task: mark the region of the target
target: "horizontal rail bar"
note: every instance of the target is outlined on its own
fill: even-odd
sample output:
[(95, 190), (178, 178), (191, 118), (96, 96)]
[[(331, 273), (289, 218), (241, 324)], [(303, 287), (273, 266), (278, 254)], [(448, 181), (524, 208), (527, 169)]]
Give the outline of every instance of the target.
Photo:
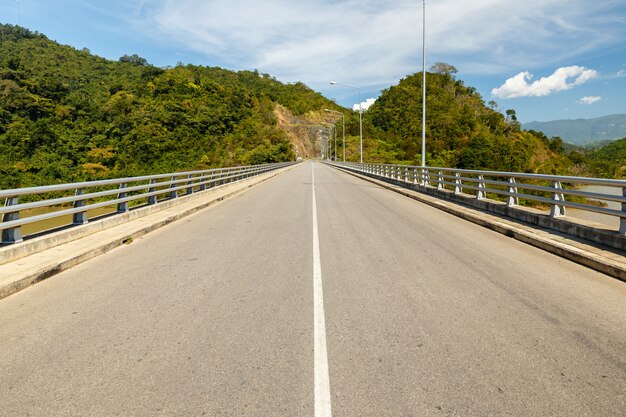
[[(470, 170), (451, 168), (405, 165), (326, 162), (333, 165), (383, 178), (389, 178), (423, 187), (436, 188), (452, 188), (451, 192), (458, 193), (468, 190), (476, 191), (476, 198), (484, 199), (487, 194), (496, 194), (510, 198), (506, 205), (516, 205), (519, 198), (548, 205), (551, 207), (550, 216), (555, 217), (564, 215), (566, 207), (607, 215), (619, 219), (620, 225), (618, 233), (626, 236), (626, 180), (579, 177), (494, 171)], [(576, 196), (598, 201), (621, 203), (621, 210), (564, 200), (566, 196)], [(611, 187), (615, 190), (615, 194), (581, 190), (567, 187), (575, 187), (579, 185), (591, 185)], [(544, 196), (528, 194), (517, 190), (529, 190), (544, 193)], [(530, 180), (539, 182), (539, 184), (531, 184), (516, 180)], [(506, 177), (507, 181), (497, 179)], [(540, 184), (547, 182), (552, 186)], [(503, 189), (492, 188), (494, 185)]]
[(111, 185), (118, 185), (124, 183), (147, 181), (166, 178), (178, 177), (201, 174), (205, 173), (230, 171), (250, 166), (243, 166), (241, 167), (220, 168), (198, 171), (178, 172), (174, 173), (122, 178), (105, 180), (81, 182), (77, 183), (69, 183), (53, 185), (32, 187), (4, 190), (0, 190), (0, 198), (37, 194), (41, 194), (60, 191), (73, 190), (79, 188), (88, 188)]
[[(160, 201), (168, 200), (178, 197), (178, 192), (185, 191), (185, 195), (204, 190), (219, 183), (233, 182), (294, 164), (294, 162), (223, 168), (135, 177), (73, 183), (5, 190), (0, 190), (0, 198), (6, 198), (5, 206), (0, 207), (2, 243), (16, 243), (22, 240), (20, 226), (74, 214), (73, 224), (83, 224), (89, 221), (86, 215), (88, 211), (116, 205), (118, 212), (128, 211), (128, 202), (147, 199), (147, 205), (158, 203), (157, 196), (167, 194), (171, 197)], [(19, 204), (19, 197), (29, 195), (56, 193), (61, 192), (74, 192), (74, 195), (54, 198)], [(21, 211), (38, 208), (58, 206), (72, 203), (73, 207), (23, 218), (19, 216)], [(90, 200), (105, 198), (116, 194), (117, 198), (85, 204)], [(84, 193), (85, 190), (103, 187), (116, 187), (111, 189)]]
[[(404, 165), (382, 164), (363, 164), (366, 165), (374, 165), (384, 167), (398, 167), (414, 169), (426, 169), (431, 172), (443, 171), (442, 172), (464, 173), (489, 176), (498, 176), (544, 180), (552, 181), (571, 182), (586, 184), (622, 187), (626, 186), (626, 180), (593, 178), (587, 177), (564, 176), (541, 174), (511, 172), (503, 171), (504, 172), (496, 171), (468, 170), (464, 169), (435, 167), (428, 166)], [(342, 165), (343, 163), (339, 162), (333, 164)], [(345, 163), (347, 165), (359, 163)]]
[[(568, 189), (564, 188), (559, 191), (563, 194), (579, 196), (594, 199), (626, 203), (626, 197), (622, 196), (607, 194), (582, 191), (574, 189)], [(458, 177), (447, 175), (433, 175), (434, 178), (458, 179), (464, 181), (463, 188), (470, 188), (465, 182), (474, 183), (479, 183), (503, 186), (507, 188), (510, 184), (509, 182), (499, 181), (469, 177)], [(545, 186), (541, 186), (524, 183), (515, 183), (516, 187), (538, 191), (547, 192), (553, 192), (554, 188)], [(444, 184), (455, 186), (455, 183), (444, 182)]]
[[(8, 206), (0, 207), (0, 214), (30, 209), (57, 205), (90, 199), (104, 197), (120, 193), (118, 188), (92, 193), (71, 196), (60, 198), (20, 204), (12, 206)], [(229, 175), (231, 176), (209, 178), (200, 176), (192, 178), (196, 180), (205, 179), (205, 181), (189, 183), (191, 179), (187, 178), (173, 181), (168, 181), (153, 183), (149, 183), (131, 187), (124, 188), (124, 192), (129, 193), (129, 192), (140, 191), (152, 188), (156, 188), (165, 187), (158, 193), (153, 193), (149, 195), (156, 195), (170, 192), (175, 190), (170, 186), (172, 185), (185, 183), (185, 187), (180, 187), (176, 190), (199, 186), (221, 181), (225, 179), (237, 178), (237, 175)], [(259, 172), (257, 170), (253, 171), (246, 171), (242, 173)], [(143, 196), (148, 196), (148, 194), (143, 194)], [(70, 188), (68, 191), (75, 190)]]

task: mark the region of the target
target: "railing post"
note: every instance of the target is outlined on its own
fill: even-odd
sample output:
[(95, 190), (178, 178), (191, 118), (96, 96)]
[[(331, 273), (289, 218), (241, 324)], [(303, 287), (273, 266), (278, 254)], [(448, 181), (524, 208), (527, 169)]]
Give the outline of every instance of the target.
[(482, 174), (478, 176), (478, 189), (476, 197), (478, 199), (485, 199), (486, 197), (485, 187), (486, 188), (484, 181), (484, 177)]
[(417, 168), (413, 168), (412, 171), (413, 180), (412, 182), (414, 185), (418, 183), (418, 179), (419, 179), (418, 175), (418, 171)]
[(561, 217), (565, 215), (565, 206), (557, 203), (564, 201), (564, 194), (561, 192), (562, 188), (560, 181), (552, 181), (552, 187), (554, 188), (554, 192), (552, 198), (554, 202), (551, 206), (550, 213), (550, 217)]
[(513, 194), (517, 194), (518, 190), (516, 186), (515, 187), (516, 181), (514, 177), (510, 177), (509, 180), (508, 193), (510, 193), (511, 194), (507, 196), (507, 201), (506, 203), (507, 207), (517, 206), (519, 203), (519, 199), (517, 195), (513, 195)]
[(404, 167), (404, 182), (409, 182), (409, 169), (408, 167)]
[[(119, 213), (128, 212), (129, 210), (129, 206), (128, 201), (124, 201), (126, 202), (121, 202), (117, 204), (117, 212)], [(117, 194), (117, 199), (126, 198), (127, 196), (127, 192), (122, 191)], [(119, 190), (123, 190), (123, 189), (127, 188), (127, 183), (121, 183), (119, 187)]]
[(437, 190), (442, 190), (446, 187), (444, 187), (444, 183), (443, 173), (442, 171), (438, 171), (437, 178)]
[[(178, 196), (178, 191), (176, 190), (172, 190), (169, 194), (169, 198), (177, 198)], [(171, 184), (169, 188), (171, 188), (172, 189), (177, 187), (177, 184)], [(172, 176), (174, 177), (171, 177), (170, 181), (175, 181), (177, 177), (176, 176)]]
[(423, 178), (424, 186), (430, 186), (430, 173), (428, 169), (424, 169), (424, 173)]
[[(157, 203), (157, 195), (152, 195), (148, 196), (148, 202), (147, 200), (148, 205), (152, 205)], [(148, 193), (151, 193), (156, 191), (156, 187), (152, 186), (148, 188)], [(156, 181), (155, 179), (151, 179), (149, 182), (150, 185), (152, 185), (156, 183)]]
[[(23, 241), (20, 225), (12, 228), (2, 230), (2, 243), (19, 243)], [(3, 213), (2, 221), (5, 222), (19, 220), (19, 210), (14, 212)], [(7, 197), (5, 200), (5, 207), (7, 207), (19, 204), (19, 197)]]
[[(619, 222), (619, 233), (623, 235), (626, 235), (626, 217), (620, 217)], [(622, 203), (622, 214), (626, 214), (626, 203)], [(626, 187), (622, 187), (622, 196), (626, 198)]]
[(460, 178), (460, 174), (459, 172), (455, 172), (455, 183), (454, 194), (459, 194), (463, 192), (462, 181)]
[[(88, 220), (86, 211), (82, 211), (73, 214), (73, 224), (78, 225), (84, 224), (88, 223)], [(73, 208), (85, 207), (85, 199), (80, 199), (82, 200), (77, 200), (73, 202)], [(79, 196), (84, 194), (84, 189), (77, 189), (75, 192), (75, 196)]]
[(199, 186), (199, 191), (203, 191), (207, 188), (205, 183), (203, 183), (206, 178), (206, 173), (202, 173), (199, 178), (199, 182), (201, 183)]
[(188, 186), (186, 190), (186, 194), (193, 194), (193, 185), (192, 176), (190, 173), (187, 178), (188, 179), (187, 184)]

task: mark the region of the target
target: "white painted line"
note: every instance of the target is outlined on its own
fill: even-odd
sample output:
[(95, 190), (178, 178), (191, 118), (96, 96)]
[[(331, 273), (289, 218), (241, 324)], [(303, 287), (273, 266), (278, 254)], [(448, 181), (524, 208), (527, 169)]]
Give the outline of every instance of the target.
[(312, 206), (313, 228), (313, 268), (314, 310), (314, 409), (315, 417), (332, 417), (331, 404), (328, 361), (327, 356), (326, 336), (322, 281), (317, 215), (315, 185), (314, 166), (312, 163)]

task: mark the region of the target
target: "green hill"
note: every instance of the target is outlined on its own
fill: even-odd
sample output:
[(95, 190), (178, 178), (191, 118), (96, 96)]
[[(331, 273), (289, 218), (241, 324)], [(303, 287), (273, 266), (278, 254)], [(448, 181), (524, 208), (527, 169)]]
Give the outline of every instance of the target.
[[(0, 25), (0, 189), (34, 185), (222, 166), (293, 160), (296, 150), (287, 131), (277, 124), (276, 106), (304, 125), (311, 114), (325, 114), (323, 108), (339, 108), (336, 104), (302, 84), (282, 84), (268, 75), (252, 71), (235, 72), (222, 69), (188, 65), (164, 69), (152, 66), (136, 55), (122, 57), (119, 61), (111, 61), (92, 55), (87, 49), (79, 50), (53, 42), (42, 35), (13, 25)], [(314, 145), (308, 143), (308, 154)]]
[[(321, 125), (337, 120), (336, 114), (325, 112), (325, 108), (340, 110), (346, 115), (346, 154), (348, 160), (358, 161), (359, 114), (342, 108), (301, 83), (285, 84), (257, 71), (231, 71), (215, 67), (181, 65), (171, 68), (156, 68), (137, 55), (125, 55), (115, 62), (92, 55), (87, 49), (79, 50), (52, 41), (41, 35), (13, 25), (0, 25), (0, 188), (8, 188), (233, 165), (294, 160), (296, 156), (311, 157), (319, 155), (319, 136), (329, 131)], [(477, 169), (568, 174), (607, 172), (612, 169), (601, 169), (603, 156), (596, 156), (593, 165), (588, 158), (588, 153), (578, 150), (565, 151), (561, 139), (550, 139), (540, 132), (521, 130), (513, 110), (507, 110), (505, 116), (483, 101), (475, 89), (456, 79), (454, 67), (437, 63), (427, 76), (427, 164)], [(363, 116), (365, 161), (420, 164), (421, 134), (421, 72), (409, 76), (383, 92), (378, 100)]]
[(587, 156), (589, 169), (597, 176), (611, 178), (622, 178), (626, 177), (626, 137), (612, 142), (600, 148), (589, 150)]
[[(550, 173), (566, 173), (571, 163), (564, 155), (562, 142), (557, 139), (550, 139), (540, 133), (521, 130), (514, 111), (508, 109), (506, 117), (492, 107), (487, 106), (474, 88), (465, 86), (463, 82), (455, 78), (456, 68), (446, 64), (436, 64), (427, 75), (427, 115), (426, 128), (427, 150), (427, 165), (474, 169)], [(404, 78), (397, 85), (383, 91), (378, 99), (366, 113), (368, 132), (371, 138), (368, 149), (368, 160), (420, 164), (421, 155), (422, 73), (417, 73)]]

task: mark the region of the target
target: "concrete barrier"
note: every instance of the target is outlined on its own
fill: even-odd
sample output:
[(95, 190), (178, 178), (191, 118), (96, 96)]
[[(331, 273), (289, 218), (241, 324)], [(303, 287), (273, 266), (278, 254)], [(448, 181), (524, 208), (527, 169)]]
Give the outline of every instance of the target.
[(129, 212), (93, 221), (85, 225), (77, 226), (52, 234), (31, 239), (0, 249), (0, 299), (6, 297), (78, 264), (109, 251), (144, 235), (235, 195), (239, 194), (296, 166), (296, 164), (233, 183), (227, 184), (170, 200), (151, 206), (140, 207)]
[[(474, 196), (458, 194), (407, 183), (399, 180), (353, 171), (339, 166), (334, 166), (342, 171), (370, 182), (479, 225), (572, 261), (626, 282), (626, 258), (623, 248), (624, 243), (621, 236), (616, 232), (608, 230), (599, 230), (594, 227), (583, 225), (560, 219), (550, 219), (549, 216), (535, 209), (522, 207), (508, 207), (503, 203), (490, 200), (477, 200)], [(595, 230), (597, 237), (586, 240), (580, 236), (592, 235)], [(607, 241), (611, 245), (605, 245), (596, 240)], [(550, 232), (545, 230), (555, 230)]]

